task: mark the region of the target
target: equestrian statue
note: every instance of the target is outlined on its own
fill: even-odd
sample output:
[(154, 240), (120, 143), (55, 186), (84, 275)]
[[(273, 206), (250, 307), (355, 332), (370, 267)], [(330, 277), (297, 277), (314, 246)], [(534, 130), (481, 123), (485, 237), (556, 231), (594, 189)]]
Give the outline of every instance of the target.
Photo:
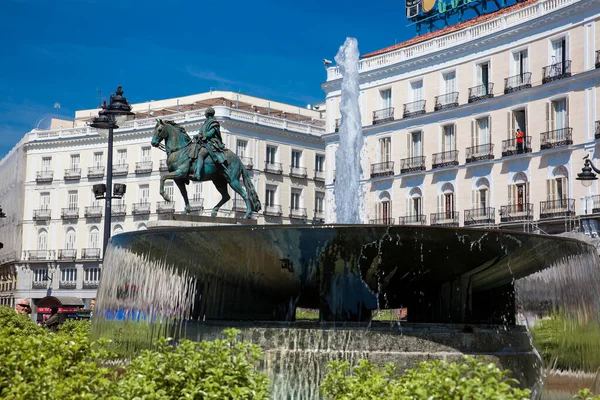
[[(171, 200), (164, 187), (165, 181), (171, 179), (175, 182), (185, 202), (185, 215), (191, 211), (186, 186), (191, 181), (212, 181), (223, 198), (212, 209), (211, 216), (216, 216), (220, 207), (230, 199), (228, 192), (227, 184), (242, 197), (246, 205), (245, 218), (250, 218), (252, 212), (257, 212), (261, 210), (261, 203), (246, 169), (242, 162), (236, 154), (224, 146), (221, 135), (219, 122), (214, 119), (215, 110), (210, 106), (205, 112), (206, 120), (200, 129), (198, 134), (192, 140), (183, 127), (172, 121), (165, 121), (157, 119), (151, 144), (155, 147), (161, 148), (166, 152), (168, 173), (161, 176), (160, 185), (160, 194), (167, 202)], [(243, 177), (243, 185), (239, 181)]]

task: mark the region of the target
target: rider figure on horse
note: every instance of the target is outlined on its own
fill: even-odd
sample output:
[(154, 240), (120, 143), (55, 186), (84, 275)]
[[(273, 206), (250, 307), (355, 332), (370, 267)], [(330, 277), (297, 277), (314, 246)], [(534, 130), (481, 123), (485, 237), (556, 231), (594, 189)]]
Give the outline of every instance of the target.
[(197, 162), (195, 173), (195, 178), (200, 181), (201, 177), (201, 173), (204, 161), (209, 154), (216, 165), (221, 167), (227, 170), (227, 158), (225, 152), (226, 149), (223, 143), (221, 135), (219, 122), (214, 119), (215, 111), (212, 107), (208, 107), (205, 112), (206, 120), (200, 129), (198, 134), (195, 138), (196, 142)]

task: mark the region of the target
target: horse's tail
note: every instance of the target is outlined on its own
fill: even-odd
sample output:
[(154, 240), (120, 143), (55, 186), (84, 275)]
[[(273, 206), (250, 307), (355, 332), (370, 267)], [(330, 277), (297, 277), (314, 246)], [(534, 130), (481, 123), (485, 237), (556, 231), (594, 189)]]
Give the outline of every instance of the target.
[(253, 212), (258, 212), (262, 209), (261, 204), (251, 179), (248, 174), (247, 170), (243, 164), (241, 166), (243, 179), (245, 188), (249, 199), (251, 204), (251, 208)]

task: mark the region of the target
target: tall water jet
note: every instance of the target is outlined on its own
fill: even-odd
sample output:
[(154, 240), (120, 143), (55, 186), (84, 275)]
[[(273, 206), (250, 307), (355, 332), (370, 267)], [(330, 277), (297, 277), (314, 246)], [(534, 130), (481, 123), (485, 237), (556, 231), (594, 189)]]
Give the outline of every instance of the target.
[(339, 146), (336, 153), (336, 176), (334, 189), (337, 223), (354, 224), (361, 223), (361, 214), (363, 195), (360, 185), (360, 178), (362, 173), (361, 160), (361, 153), (364, 143), (362, 131), (361, 114), (359, 104), (359, 75), (358, 70), (359, 52), (357, 40), (353, 38), (347, 38), (335, 57), (337, 63), (343, 76), (341, 87), (341, 123), (339, 131)]

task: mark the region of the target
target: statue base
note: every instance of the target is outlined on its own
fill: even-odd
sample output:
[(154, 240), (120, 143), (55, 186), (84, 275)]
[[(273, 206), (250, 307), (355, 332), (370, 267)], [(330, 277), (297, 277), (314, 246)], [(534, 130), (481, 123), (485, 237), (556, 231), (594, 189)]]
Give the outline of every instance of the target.
[(257, 220), (253, 219), (247, 219), (227, 217), (214, 217), (201, 215), (177, 214), (167, 214), (161, 216), (158, 220), (148, 222), (148, 228), (150, 229), (154, 228), (177, 227), (196, 227), (222, 225), (257, 225)]

